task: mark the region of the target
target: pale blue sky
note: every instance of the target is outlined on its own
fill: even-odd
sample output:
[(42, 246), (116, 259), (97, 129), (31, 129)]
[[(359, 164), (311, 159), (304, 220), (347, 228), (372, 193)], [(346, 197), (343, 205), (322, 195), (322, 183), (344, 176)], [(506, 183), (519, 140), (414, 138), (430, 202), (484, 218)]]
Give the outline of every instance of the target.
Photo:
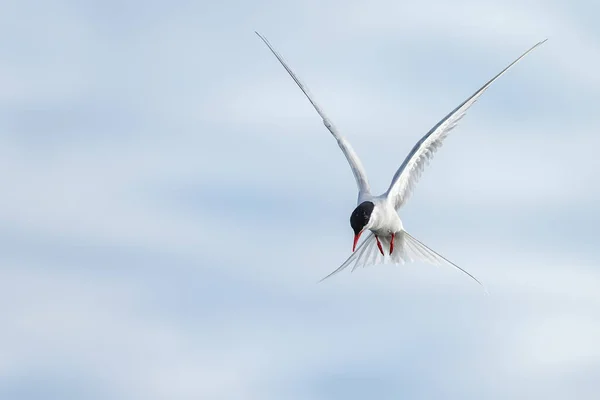
[[(600, 389), (600, 284), (598, 146), (600, 83), (600, 31), (596, 19), (600, 6), (593, 1), (424, 1), (190, 2), (129, 1), (8, 1), (0, 7), (0, 212), (0, 399), (255, 399), (259, 400), (392, 399), (595, 399)], [(320, 284), (315, 283), (349, 256), (353, 235), (348, 220), (356, 199), (355, 182), (340, 150), (304, 97), (253, 31), (258, 29), (280, 50), (361, 156), (375, 191), (383, 191), (412, 145), (442, 117), (527, 48), (543, 38), (550, 39), (491, 87), (455, 129), (422, 177), (401, 217), (411, 233), (481, 279), (492, 293), (487, 297), (469, 280), (451, 269), (422, 265), (374, 267), (340, 274)]]

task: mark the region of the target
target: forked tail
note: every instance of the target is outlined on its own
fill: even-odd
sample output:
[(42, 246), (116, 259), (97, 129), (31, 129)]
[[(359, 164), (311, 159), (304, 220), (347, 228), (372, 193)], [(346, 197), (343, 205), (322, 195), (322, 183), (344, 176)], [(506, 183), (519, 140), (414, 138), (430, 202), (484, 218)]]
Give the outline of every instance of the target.
[[(392, 254), (383, 256), (379, 251), (375, 235), (371, 232), (359, 246), (341, 266), (325, 277), (320, 280), (320, 282), (332, 276), (353, 264), (352, 271), (357, 268), (372, 265), (391, 263), (394, 264), (403, 264), (415, 261), (421, 261), (429, 264), (436, 265), (448, 264), (470, 277), (487, 291), (482, 283), (471, 274), (428, 247), (404, 230), (396, 233), (395, 238), (395, 246)], [(379, 237), (384, 249), (389, 249), (390, 239), (385, 237)]]

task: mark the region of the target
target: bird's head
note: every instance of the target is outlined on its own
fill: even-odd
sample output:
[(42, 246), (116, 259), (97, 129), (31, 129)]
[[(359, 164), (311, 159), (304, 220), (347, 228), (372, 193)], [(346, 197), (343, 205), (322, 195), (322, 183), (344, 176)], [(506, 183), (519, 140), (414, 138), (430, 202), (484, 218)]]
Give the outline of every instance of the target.
[(369, 225), (374, 208), (374, 203), (369, 201), (365, 201), (357, 206), (355, 210), (352, 213), (350, 219), (350, 223), (355, 235), (353, 245), (353, 252), (355, 251), (356, 245), (362, 233)]

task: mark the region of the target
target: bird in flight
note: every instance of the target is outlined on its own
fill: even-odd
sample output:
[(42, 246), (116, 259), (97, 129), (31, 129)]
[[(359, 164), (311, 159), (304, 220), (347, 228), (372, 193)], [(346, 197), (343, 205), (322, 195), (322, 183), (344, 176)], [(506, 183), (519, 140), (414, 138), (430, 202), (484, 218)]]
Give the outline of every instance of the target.
[[(360, 266), (373, 265), (385, 263), (402, 264), (416, 260), (435, 265), (447, 263), (467, 275), (483, 287), (482, 283), (468, 272), (428, 247), (405, 230), (397, 211), (405, 204), (422, 172), (449, 133), (465, 115), (467, 110), (474, 104), (490, 85), (534, 49), (544, 43), (547, 39), (537, 43), (525, 52), (490, 80), (441, 120), (416, 143), (394, 175), (387, 191), (379, 195), (372, 195), (365, 170), (359, 158), (347, 140), (336, 128), (298, 77), (265, 37), (259, 33), (255, 32), (271, 51), (305, 95), (322, 119), (325, 126), (334, 137), (349, 163), (355, 178), (358, 190), (357, 206), (351, 213), (350, 222), (354, 235), (352, 255), (338, 268), (320, 280), (322, 281), (341, 271), (354, 263), (352, 271)], [(366, 231), (370, 231), (361, 244), (357, 247), (360, 236)]]

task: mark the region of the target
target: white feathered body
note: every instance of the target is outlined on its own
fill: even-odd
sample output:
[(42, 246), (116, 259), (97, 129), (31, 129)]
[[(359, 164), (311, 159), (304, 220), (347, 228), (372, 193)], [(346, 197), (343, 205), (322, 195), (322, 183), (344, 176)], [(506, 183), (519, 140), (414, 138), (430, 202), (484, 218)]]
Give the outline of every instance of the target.
[(374, 208), (368, 223), (365, 228), (376, 234), (381, 239), (392, 235), (403, 230), (403, 224), (394, 206), (394, 202), (385, 194), (383, 194), (379, 196), (364, 195), (359, 197), (358, 205), (365, 201), (370, 201), (374, 203)]

